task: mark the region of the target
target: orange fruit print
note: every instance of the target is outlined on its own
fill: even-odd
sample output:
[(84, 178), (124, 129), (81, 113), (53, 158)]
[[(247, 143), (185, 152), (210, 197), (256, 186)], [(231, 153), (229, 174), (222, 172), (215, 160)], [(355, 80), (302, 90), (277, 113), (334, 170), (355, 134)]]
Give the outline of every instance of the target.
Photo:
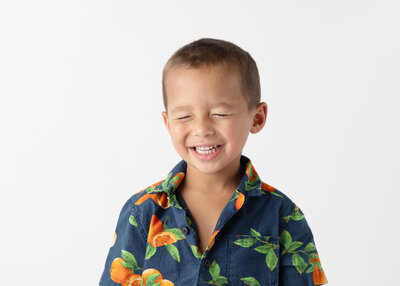
[(163, 232), (154, 236), (152, 240), (152, 244), (153, 248), (155, 245), (156, 247), (171, 244), (177, 242), (177, 238), (170, 232)]
[(212, 235), (210, 239), (209, 243), (207, 247), (208, 250), (214, 245), (215, 241), (215, 237), (219, 232), (221, 230), (216, 230)]
[(176, 174), (171, 180), (175, 190), (176, 188), (177, 190), (177, 188), (180, 184), (185, 176), (185, 173), (181, 172), (180, 172)]
[(145, 194), (135, 202), (135, 205), (139, 205), (150, 198), (158, 205), (165, 209), (166, 209), (169, 207), (168, 202), (169, 204), (169, 199), (166, 193), (164, 192), (158, 192), (160, 193), (146, 194)]
[(245, 196), (240, 192), (238, 192), (238, 196), (235, 201), (235, 207), (238, 211), (242, 206), (244, 202), (245, 198)]
[[(110, 272), (111, 279), (115, 282), (120, 283), (124, 286), (132, 285), (140, 285), (141, 276), (138, 274), (133, 274), (131, 270), (124, 267), (121, 262), (126, 262), (121, 258), (115, 258), (111, 265)], [(138, 284), (133, 283), (137, 283), (138, 280)]]
[(248, 177), (249, 181), (255, 181), (259, 178), (258, 174), (254, 168), (251, 162), (252, 161), (249, 161), (246, 166), (246, 170), (245, 171)]
[(157, 270), (153, 268), (148, 268), (150, 269), (147, 269), (142, 272), (143, 286), (145, 286), (147, 280), (150, 275), (158, 274), (159, 275), (158, 277), (152, 284), (153, 286), (153, 283), (161, 283), (158, 285), (163, 286), (172, 286), (175, 284), (170, 281), (166, 279), (163, 279), (163, 277), (161, 273)]
[(163, 230), (163, 225), (159, 218), (153, 214), (150, 224), (148, 238), (147, 242), (151, 244), (153, 248), (154, 247), (157, 247), (174, 243), (178, 240), (174, 234), (170, 232), (166, 231), (165, 233)]
[(122, 284), (122, 286), (140, 286), (142, 278), (141, 279), (141, 275), (137, 274), (132, 274), (127, 282)]
[(328, 283), (324, 272), (323, 269), (318, 266), (319, 265), (321, 265), (318, 253), (316, 253), (314, 254), (318, 256), (318, 258), (311, 258), (310, 261), (312, 264), (317, 262), (319, 264), (317, 265), (316, 265), (314, 270), (313, 273), (313, 280), (315, 285), (320, 285)]
[(139, 191), (138, 193), (140, 193), (156, 186), (163, 182), (165, 180), (161, 180), (151, 185), (146, 188)]
[(269, 192), (273, 192), (277, 189), (263, 182), (261, 182), (261, 188), (265, 191)]
[[(157, 280), (152, 283), (147, 283), (153, 285), (156, 283), (161, 283), (157, 285), (164, 286), (172, 286), (175, 284), (170, 281), (166, 279), (163, 279), (163, 277), (159, 271), (153, 268), (147, 269), (143, 271), (141, 275), (133, 273), (130, 269), (125, 268), (120, 262), (125, 261), (121, 258), (116, 258), (113, 262), (110, 271), (111, 278), (114, 282), (119, 283), (123, 286), (138, 286), (142, 285), (145, 286), (147, 280), (149, 276), (154, 274), (158, 274)], [(143, 279), (143, 285), (141, 283)]]
[[(98, 285), (133, 286), (142, 286), (199, 285), (258, 285), (279, 284), (277, 280), (285, 280), (293, 286), (302, 284), (323, 285), (328, 283), (326, 269), (321, 263), (324, 257), (319, 257), (313, 234), (306, 221), (302, 210), (278, 188), (271, 186), (268, 180), (263, 181), (251, 162), (242, 158), (239, 165), (242, 171), (240, 183), (231, 192), (223, 210), (210, 235), (205, 238), (209, 241), (197, 240), (195, 232), (197, 225), (179, 189), (185, 182), (187, 163), (183, 160), (167, 175), (166, 179), (150, 185), (139, 194), (131, 197), (124, 205), (120, 213), (117, 226), (110, 236), (111, 246), (100, 281)], [(204, 267), (200, 269), (201, 275), (193, 275), (193, 265)], [(284, 265), (291, 271), (283, 271), (278, 268)]]

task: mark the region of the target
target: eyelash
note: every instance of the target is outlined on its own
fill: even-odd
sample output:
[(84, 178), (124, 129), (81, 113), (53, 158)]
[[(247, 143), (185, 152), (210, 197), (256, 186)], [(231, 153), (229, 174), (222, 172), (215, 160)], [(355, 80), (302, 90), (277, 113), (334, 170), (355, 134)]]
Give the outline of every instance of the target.
[[(228, 116), (228, 114), (213, 114), (219, 117), (224, 117)], [(176, 119), (181, 120), (182, 120), (187, 118), (191, 116), (183, 116), (185, 117), (180, 117)]]
[(177, 118), (180, 120), (188, 118), (190, 116), (186, 116), (182, 117)]

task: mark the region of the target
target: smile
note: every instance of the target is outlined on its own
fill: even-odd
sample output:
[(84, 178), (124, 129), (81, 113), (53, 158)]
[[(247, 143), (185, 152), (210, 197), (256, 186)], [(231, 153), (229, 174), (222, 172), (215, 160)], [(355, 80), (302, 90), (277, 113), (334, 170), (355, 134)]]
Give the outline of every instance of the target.
[(200, 154), (210, 154), (215, 152), (222, 146), (218, 145), (214, 145), (212, 146), (204, 146), (194, 147), (195, 151)]
[(210, 145), (208, 146), (198, 146), (190, 147), (190, 148), (195, 156), (199, 159), (203, 161), (207, 161), (212, 160), (216, 158), (220, 152), (223, 146), (224, 145)]

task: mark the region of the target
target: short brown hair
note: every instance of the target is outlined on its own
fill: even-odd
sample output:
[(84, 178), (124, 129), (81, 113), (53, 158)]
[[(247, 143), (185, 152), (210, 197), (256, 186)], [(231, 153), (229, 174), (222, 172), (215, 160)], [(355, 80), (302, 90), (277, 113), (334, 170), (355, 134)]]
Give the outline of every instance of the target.
[(208, 65), (216, 65), (221, 64), (228, 68), (236, 67), (241, 79), (242, 91), (248, 104), (249, 111), (250, 110), (260, 103), (261, 96), (260, 85), (260, 80), (257, 66), (254, 60), (249, 53), (232, 43), (227, 41), (209, 38), (203, 38), (190, 43), (177, 50), (168, 60), (164, 67), (162, 77), (162, 85), (163, 101), (165, 109), (167, 109), (167, 98), (165, 86), (165, 79), (169, 70), (175, 66), (179, 66), (179, 65), (191, 68), (196, 68)]

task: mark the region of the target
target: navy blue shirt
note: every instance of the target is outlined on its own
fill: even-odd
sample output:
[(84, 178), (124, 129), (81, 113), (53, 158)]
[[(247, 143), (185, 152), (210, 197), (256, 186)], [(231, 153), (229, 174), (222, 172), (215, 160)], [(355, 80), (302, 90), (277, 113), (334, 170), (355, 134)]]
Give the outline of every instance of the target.
[(183, 160), (174, 167), (165, 180), (158, 182), (135, 194), (126, 202), (121, 211), (111, 247), (108, 254), (100, 282), (100, 286), (123, 285), (221, 285), (283, 285), (287, 286), (322, 285), (327, 282), (315, 244), (312, 232), (300, 208), (284, 194), (261, 180), (250, 160), (242, 154), (240, 163), (243, 173), (241, 182), (220, 215), (206, 250), (202, 252), (199, 247), (199, 237), (194, 220), (182, 197), (179, 193), (179, 186), (185, 176), (187, 165)]

